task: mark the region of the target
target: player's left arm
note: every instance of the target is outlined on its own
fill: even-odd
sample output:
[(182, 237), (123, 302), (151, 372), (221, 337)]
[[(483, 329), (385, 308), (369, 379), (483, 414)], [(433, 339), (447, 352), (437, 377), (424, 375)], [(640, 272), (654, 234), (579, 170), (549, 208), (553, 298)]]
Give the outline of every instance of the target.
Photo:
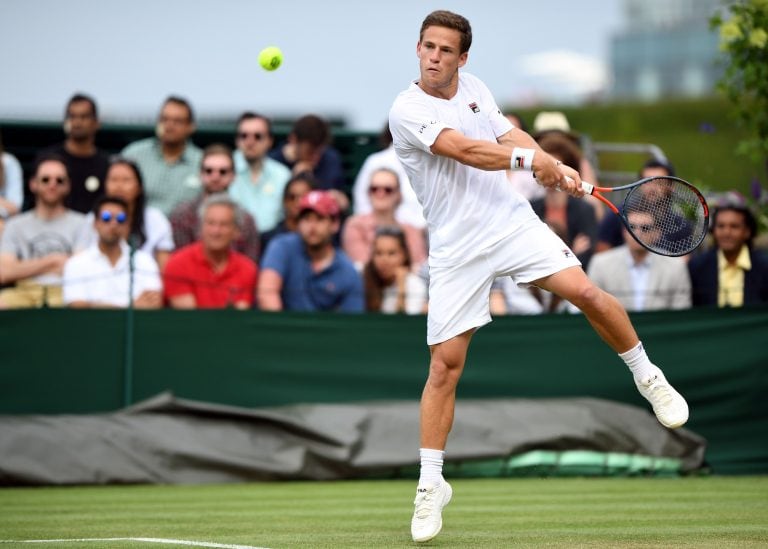
[[(528, 133), (518, 128), (514, 127), (510, 130), (496, 139), (501, 144), (513, 148), (518, 147), (532, 149), (536, 151), (534, 155), (534, 166), (533, 170), (534, 176), (542, 185), (546, 187), (559, 185), (562, 190), (576, 196), (581, 196), (584, 194), (581, 190), (581, 179), (579, 173), (575, 170), (564, 164), (559, 162), (550, 155), (541, 149), (536, 141)], [(537, 171), (536, 156), (542, 157), (546, 157), (547, 164), (555, 163), (556, 167), (562, 175), (571, 180), (566, 179), (558, 182), (553, 185), (547, 185)]]

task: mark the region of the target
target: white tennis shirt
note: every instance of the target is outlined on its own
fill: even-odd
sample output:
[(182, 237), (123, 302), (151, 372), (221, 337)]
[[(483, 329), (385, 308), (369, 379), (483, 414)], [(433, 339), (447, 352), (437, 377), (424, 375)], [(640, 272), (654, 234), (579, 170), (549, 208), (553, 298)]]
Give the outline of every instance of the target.
[(455, 129), (469, 138), (496, 142), (497, 138), (511, 130), (513, 126), (501, 113), (491, 93), (482, 81), (468, 73), (460, 72), (458, 90), (453, 98), (446, 100), (428, 95), (414, 83), (397, 97), (389, 113), (389, 123), (396, 152), (423, 207), (430, 235), (429, 245), (430, 265), (439, 266), (456, 265), (473, 256), (512, 233), (527, 221), (538, 218), (524, 197), (512, 189), (504, 171), (485, 171), (468, 166), (447, 157), (432, 154), (430, 150), (441, 131), (447, 128)]

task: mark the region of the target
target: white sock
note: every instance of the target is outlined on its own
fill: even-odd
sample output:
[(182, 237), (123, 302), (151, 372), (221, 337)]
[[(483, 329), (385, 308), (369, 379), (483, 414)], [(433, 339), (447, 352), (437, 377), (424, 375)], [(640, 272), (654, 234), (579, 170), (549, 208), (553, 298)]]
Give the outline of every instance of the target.
[(442, 472), (444, 451), (434, 449), (420, 448), (420, 469), (419, 486), (427, 484), (440, 484), (443, 480)]
[(625, 362), (632, 373), (636, 382), (662, 373), (660, 369), (651, 362), (646, 353), (643, 347), (642, 342), (638, 342), (636, 346), (625, 352), (618, 355)]

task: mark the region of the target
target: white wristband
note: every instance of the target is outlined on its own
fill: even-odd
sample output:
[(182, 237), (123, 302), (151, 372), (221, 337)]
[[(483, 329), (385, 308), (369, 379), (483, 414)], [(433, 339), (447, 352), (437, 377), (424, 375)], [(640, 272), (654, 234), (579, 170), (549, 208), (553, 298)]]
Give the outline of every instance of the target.
[(535, 153), (534, 149), (515, 147), (512, 153), (510, 164), (512, 170), (526, 170), (531, 171), (533, 159)]

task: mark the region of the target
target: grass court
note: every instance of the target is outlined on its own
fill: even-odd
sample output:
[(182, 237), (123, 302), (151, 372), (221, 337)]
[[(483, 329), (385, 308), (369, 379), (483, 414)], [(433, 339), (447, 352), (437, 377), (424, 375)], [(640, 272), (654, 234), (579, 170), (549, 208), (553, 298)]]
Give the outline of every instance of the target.
[[(410, 540), (409, 525), (415, 485), (411, 480), (323, 482), (281, 482), (223, 485), (4, 488), (0, 492), (0, 549), (60, 547), (66, 549), (119, 549), (191, 547), (252, 548), (400, 548), (417, 546)], [(423, 547), (500, 548), (514, 547), (743, 548), (768, 548), (768, 477), (693, 477), (689, 478), (590, 478), (460, 479), (453, 481), (454, 499), (445, 510), (443, 532)]]

